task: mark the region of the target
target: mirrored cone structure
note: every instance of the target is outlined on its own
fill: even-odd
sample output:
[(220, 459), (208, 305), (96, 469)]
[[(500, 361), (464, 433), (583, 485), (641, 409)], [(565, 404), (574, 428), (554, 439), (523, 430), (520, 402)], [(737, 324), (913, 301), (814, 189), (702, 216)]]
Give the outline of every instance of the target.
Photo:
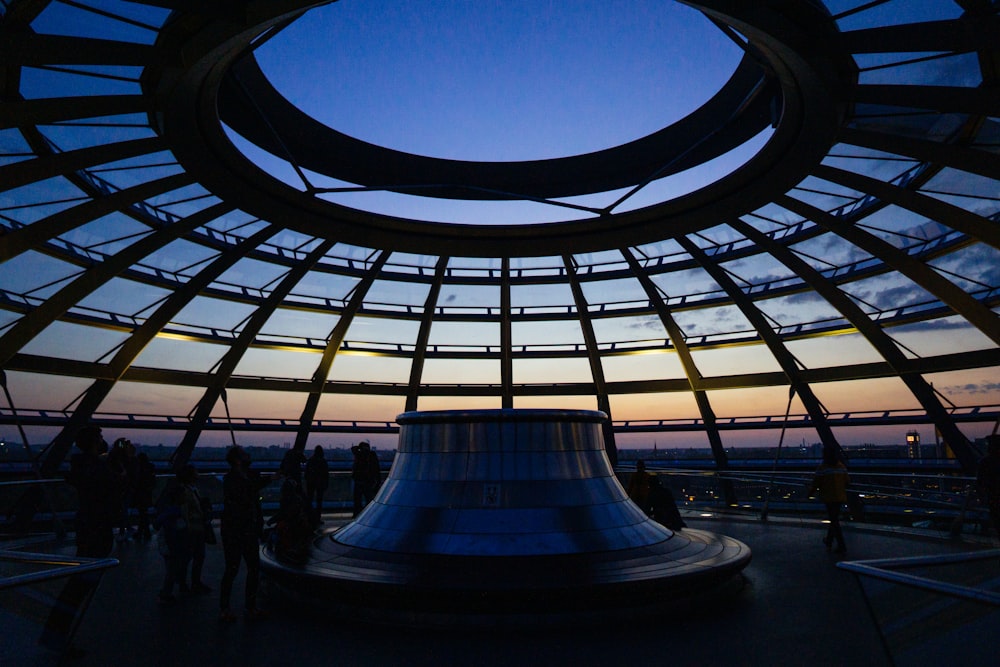
[(400, 437), (398, 453), (388, 477), (373, 501), (348, 525), (316, 539), (306, 560), (284, 558), (279, 550), (265, 549), (262, 565), (272, 580), (294, 592), (389, 617), (482, 623), (513, 622), (521, 616), (574, 619), (655, 608), (710, 591), (723, 593), (750, 560), (750, 548), (737, 540), (690, 528), (676, 533), (654, 521), (629, 499), (609, 464), (602, 437), (603, 412), (586, 411), (525, 410), (415, 411), (399, 415)]
[[(183, 466), (200, 440), (265, 437), (302, 449), (338, 434), (391, 437), (399, 412), (455, 407), (577, 407), (606, 413), (601, 437), (613, 465), (617, 446), (637, 435), (704, 443), (721, 471), (728, 467), (728, 448), (746, 432), (770, 434), (787, 425), (806, 443), (840, 444), (856, 427), (927, 428), (967, 472), (977, 463), (973, 439), (997, 420), (1000, 159), (998, 155), (998, 8), (986, 0), (911, 2), (684, 2), (729, 37), (743, 55), (717, 93), (690, 114), (650, 135), (596, 152), (523, 162), (472, 162), (415, 155), (367, 143), (320, 124), (278, 92), (253, 53), (329, 2), (146, 3), (13, 0), (0, 6), (0, 362), (15, 405), (0, 409), (0, 423), (25, 427), (35, 443), (48, 443), (40, 459), (42, 474), (56, 474), (82, 424), (150, 432), (150, 441), (178, 442), (172, 463)], [(536, 224), (487, 224), (480, 220), (435, 222), (352, 204), (344, 194), (376, 193), (465, 206), (520, 202), (551, 211)], [(656, 188), (691, 173), (712, 173), (681, 193)]]

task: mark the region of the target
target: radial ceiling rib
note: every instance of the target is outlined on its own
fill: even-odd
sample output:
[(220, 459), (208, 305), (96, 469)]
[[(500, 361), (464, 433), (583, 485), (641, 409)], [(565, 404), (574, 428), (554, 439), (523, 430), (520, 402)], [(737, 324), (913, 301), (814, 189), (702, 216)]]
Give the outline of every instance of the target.
[(299, 264), (291, 268), (268, 296), (258, 307), (220, 361), (201, 400), (199, 401), (181, 442), (173, 453), (172, 462), (174, 469), (179, 472), (188, 461), (205, 425), (237, 365), (264, 325), (284, 299), (314, 265), (321, 260), (334, 245), (333, 240), (323, 240)]
[(52, 0), (12, 0), (6, 10), (6, 14), (3, 17), (4, 22), (17, 29), (23, 29), (31, 24), (49, 5)]
[(693, 242), (686, 237), (678, 237), (678, 241), (685, 250), (698, 259), (701, 264), (722, 289), (727, 292), (748, 321), (752, 324), (767, 347), (774, 356), (787, 378), (792, 390), (796, 392), (813, 423), (823, 444), (838, 444), (836, 439), (826, 420), (826, 414), (808, 383), (804, 381), (797, 362), (774, 331), (764, 315), (739, 287), (727, 272)]
[(406, 397), (405, 410), (410, 411), (417, 410), (421, 387), (423, 371), (431, 329), (444, 280), (449, 259), (447, 256), (440, 256), (436, 261), (433, 279), (425, 299), (418, 332), (415, 344)]
[(577, 271), (574, 259), (571, 255), (563, 255), (563, 261), (569, 286), (573, 296), (575, 308), (586, 346), (588, 360), (590, 367), (599, 410), (605, 412), (608, 418), (603, 427), (606, 450), (613, 465), (617, 462), (617, 448), (612, 424), (613, 420), (608, 389), (606, 385), (600, 353), (595, 336), (587, 302), (577, 275)]
[(501, 263), (500, 288), (500, 323), (501, 381), (501, 407), (507, 409), (513, 408), (513, 351), (511, 305), (510, 259), (504, 256)]
[(844, 32), (840, 35), (841, 45), (852, 53), (961, 52), (998, 49), (997, 36), (1000, 32), (1000, 19), (993, 16), (956, 19), (875, 27)]
[(952, 228), (966, 235), (996, 248), (1000, 248), (1000, 226), (962, 208), (920, 193), (863, 175), (824, 165), (818, 165), (813, 171), (814, 176), (857, 191), (869, 193), (882, 200), (902, 207)]
[(646, 271), (639, 263), (632, 249), (624, 247), (621, 251), (633, 273), (640, 283), (664, 326), (680, 360), (701, 416), (717, 467), (721, 470), (728, 468), (728, 458), (718, 428), (716, 417), (707, 394), (700, 386), (701, 374), (698, 370), (685, 338), (658, 289)]
[(844, 220), (792, 197), (783, 196), (776, 199), (776, 203), (799, 215), (811, 220), (856, 245), (910, 279), (954, 310), (996, 343), (1000, 345), (1000, 317), (970, 294), (920, 261), (870, 233)]
[(912, 107), (948, 113), (963, 113), (990, 116), (1000, 116), (1000, 90), (992, 88), (969, 88), (952, 86), (902, 85), (860, 85), (855, 89), (854, 102), (884, 105), (892, 107)]
[(104, 216), (137, 203), (192, 184), (192, 179), (187, 173), (181, 173), (145, 183), (100, 197), (55, 214), (26, 226), (13, 230), (0, 238), (0, 261), (7, 261), (22, 253), (44, 244), (64, 233)]
[(1000, 173), (1000, 154), (954, 144), (913, 138), (884, 132), (850, 128), (840, 130), (839, 139), (848, 144), (893, 154), (910, 157), (920, 161), (927, 162), (964, 171), (988, 178), (993, 178), (995, 174)]
[(159, 248), (230, 211), (233, 207), (227, 203), (221, 203), (180, 221), (153, 231), (134, 243), (84, 271), (77, 277), (24, 316), (0, 338), (0, 366), (4, 365), (17, 352), (35, 336), (84, 298), (135, 263)]
[(151, 137), (106, 144), (63, 152), (48, 154), (31, 159), (0, 166), (0, 185), (5, 191), (56, 176), (65, 175), (85, 168), (127, 159), (164, 150), (166, 146), (161, 137)]
[(0, 44), (0, 60), (7, 62), (15, 62), (22, 66), (57, 65), (144, 66), (151, 63), (157, 52), (152, 45), (83, 37), (30, 33), (25, 32), (12, 34), (9, 39)]
[(49, 98), (0, 102), (0, 129), (61, 123), (91, 118), (148, 112), (149, 108), (146, 98), (141, 95), (103, 95), (62, 98)]
[(42, 471), (44, 475), (54, 474), (70, 449), (77, 431), (87, 424), (118, 381), (124, 377), (133, 362), (154, 337), (161, 332), (178, 313), (209, 285), (259, 245), (281, 230), (275, 225), (268, 225), (243, 241), (228, 248), (183, 285), (176, 288), (170, 295), (122, 345), (103, 371), (94, 375), (95, 381), (86, 392), (73, 414), (43, 455)]
[(299, 419), (299, 425), (294, 446), (297, 451), (304, 452), (320, 400), (335, 358), (357, 313), (361, 309), (368, 292), (385, 265), (390, 253), (384, 251), (378, 253), (365, 276), (354, 288), (350, 299), (341, 312), (340, 316), (329, 337), (320, 362), (309, 384), (310, 389), (302, 412)]
[(912, 393), (965, 466), (975, 466), (976, 458), (967, 439), (944, 408), (932, 388), (920, 374), (914, 373), (906, 357), (889, 335), (863, 311), (857, 303), (815, 269), (787, 247), (740, 220), (734, 220), (729, 223), (737, 230), (789, 268), (850, 321), (888, 363)]

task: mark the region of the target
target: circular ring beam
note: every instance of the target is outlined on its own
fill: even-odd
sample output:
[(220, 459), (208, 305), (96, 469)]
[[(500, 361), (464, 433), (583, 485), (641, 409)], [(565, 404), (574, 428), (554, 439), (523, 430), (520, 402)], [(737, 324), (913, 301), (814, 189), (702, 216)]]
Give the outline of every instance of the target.
[[(246, 56), (255, 40), (267, 31), (300, 15), (311, 3), (281, 4), (273, 14), (250, 20), (247, 14), (220, 17), (195, 26), (178, 21), (167, 27), (158, 41), (166, 67), (146, 71), (145, 85), (163, 107), (157, 119), (180, 162), (210, 190), (239, 201), (244, 209), (266, 219), (284, 219), (304, 233), (369, 247), (466, 256), (535, 256), (560, 251), (583, 252), (662, 239), (665, 235), (694, 231), (762, 204), (788, 189), (808, 167), (817, 164), (831, 144), (844, 105), (836, 95), (854, 80), (850, 58), (832, 48), (834, 27), (826, 12), (806, 2), (795, 5), (796, 12), (766, 3), (720, 8), (724, 3), (702, 3), (694, 5), (747, 36), (749, 54), (735, 76), (713, 100), (681, 122), (643, 139), (598, 153), (535, 163), (467, 163), (403, 154), (352, 140), (321, 126), (280, 100)], [(377, 214), (330, 203), (284, 184), (251, 163), (230, 142), (222, 125), (225, 120), (270, 150), (277, 150), (241, 94), (249, 89), (254, 104), (264, 104), (265, 118), (278, 120), (279, 128), (301, 124), (310, 131), (288, 137), (296, 157), (315, 170), (400, 190), (426, 168), (437, 186), (419, 194), (467, 198), (516, 197), (527, 200), (586, 192), (639, 180), (658, 164), (669, 170), (713, 157), (761, 126), (765, 104), (776, 127), (771, 139), (754, 158), (724, 178), (690, 194), (652, 206), (621, 213), (608, 212), (586, 220), (526, 225), (482, 225), (434, 223)], [(322, 163), (321, 152), (337, 146), (353, 155), (342, 168)], [(708, 141), (693, 147), (687, 137), (695, 127)], [(550, 161), (570, 173), (544, 174)], [(315, 134), (317, 150), (305, 147)], [(376, 167), (383, 162), (389, 167), (384, 175)], [(238, 74), (244, 87), (234, 85)]]

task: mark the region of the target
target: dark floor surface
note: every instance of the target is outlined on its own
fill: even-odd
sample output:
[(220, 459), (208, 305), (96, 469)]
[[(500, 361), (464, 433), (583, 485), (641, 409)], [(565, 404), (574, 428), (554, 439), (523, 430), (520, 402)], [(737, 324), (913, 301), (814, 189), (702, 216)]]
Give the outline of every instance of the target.
[[(690, 525), (737, 538), (752, 547), (753, 560), (744, 572), (745, 585), (737, 594), (703, 609), (687, 607), (670, 614), (651, 614), (647, 619), (598, 626), (554, 627), (544, 626), (514, 629), (414, 629), (348, 620), (293, 603), (276, 591), (265, 590), (262, 602), (272, 613), (268, 619), (221, 624), (218, 620), (218, 596), (181, 595), (176, 606), (159, 606), (156, 598), (164, 567), (154, 542), (124, 542), (115, 548), (121, 565), (107, 573), (78, 632), (75, 645), (86, 651), (85, 657), (64, 663), (82, 667), (138, 665), (244, 666), (383, 665), (630, 665), (728, 665), (891, 665), (854, 575), (837, 568), (836, 561), (924, 555), (971, 550), (970, 544), (845, 528), (850, 553), (840, 557), (825, 550), (818, 524), (691, 519)], [(5, 667), (56, 665), (57, 658), (28, 641), (0, 659)], [(222, 568), (221, 547), (209, 547), (205, 580), (217, 591)], [(234, 608), (239, 609), (243, 593), (243, 570), (234, 591)]]

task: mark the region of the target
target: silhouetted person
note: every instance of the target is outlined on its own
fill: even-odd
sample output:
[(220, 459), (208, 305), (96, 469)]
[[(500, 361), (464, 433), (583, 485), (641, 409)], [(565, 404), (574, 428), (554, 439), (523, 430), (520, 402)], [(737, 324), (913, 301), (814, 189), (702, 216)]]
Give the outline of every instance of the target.
[(292, 448), (288, 450), (283, 457), (281, 462), (279, 468), (286, 480), (290, 479), (301, 482), (302, 478), (302, 464), (305, 459), (304, 455), (300, 450)]
[(149, 540), (151, 536), (149, 510), (152, 505), (153, 493), (156, 482), (156, 473), (155, 468), (145, 453), (139, 453), (136, 458), (136, 481), (133, 502), (138, 514), (138, 524), (137, 537), (142, 540)]
[(221, 534), (225, 560), (225, 568), (220, 589), (220, 620), (227, 622), (236, 618), (230, 607), (230, 601), (233, 583), (238, 572), (241, 560), (246, 561), (247, 573), (245, 592), (245, 614), (248, 619), (259, 618), (265, 614), (256, 605), (259, 577), (259, 548), (263, 530), (263, 520), (259, 499), (259, 491), (269, 482), (250, 471), (250, 456), (242, 447), (235, 445), (228, 450), (226, 460), (231, 470), (223, 477), (223, 508), (221, 518)]
[[(110, 555), (114, 542), (114, 526), (120, 514), (121, 487), (123, 480), (112, 472), (105, 457), (107, 445), (98, 426), (86, 426), (77, 433), (75, 443), (80, 452), (71, 456), (67, 482), (77, 490), (78, 507), (75, 523), (77, 557), (105, 558)], [(45, 625), (40, 643), (63, 653), (68, 657), (77, 657), (83, 653), (70, 644), (78, 620), (101, 579), (101, 572), (89, 572), (70, 577), (55, 604)]]
[(840, 459), (837, 446), (825, 445), (823, 452), (823, 461), (815, 473), (810, 489), (810, 495), (818, 491), (820, 501), (824, 503), (829, 521), (828, 529), (823, 541), (829, 551), (833, 546), (836, 541), (836, 552), (843, 553), (846, 549), (840, 522), (840, 516), (842, 507), (847, 501), (846, 489), (849, 482), (847, 469)]
[(312, 533), (312, 528), (306, 494), (302, 484), (301, 463), (303, 456), (299, 450), (293, 449), (286, 454), (280, 468), (284, 476), (281, 488), (278, 512), (267, 523), (276, 525), (277, 541), (275, 545), (275, 553), (282, 558), (299, 561), (308, 555), (308, 543)]
[(687, 526), (680, 514), (673, 495), (670, 489), (662, 484), (658, 477), (650, 476), (647, 501), (653, 518), (662, 525), (674, 531), (678, 531)]
[(324, 455), (323, 446), (316, 445), (313, 454), (306, 463), (305, 472), (305, 480), (307, 500), (312, 509), (312, 520), (314, 525), (319, 525), (321, 521), (323, 497), (329, 485), (329, 467)]
[(977, 472), (977, 489), (981, 500), (988, 508), (994, 531), (1000, 536), (1000, 435), (994, 434), (988, 438), (987, 454), (980, 462)]
[[(206, 505), (197, 488), (198, 473), (194, 465), (188, 464), (183, 467), (180, 476), (181, 488), (179, 496), (181, 515), (186, 525), (183, 537), (187, 551), (190, 556), (190, 590), (199, 594), (209, 594), (212, 589), (202, 582), (201, 577), (206, 555), (206, 518), (205, 509)], [(181, 577), (179, 581), (182, 590), (186, 589), (187, 573), (187, 561), (181, 566)]]
[(358, 516), (362, 509), (373, 500), (377, 492), (381, 478), (380, 465), (377, 455), (371, 448), (370, 444), (367, 440), (363, 440), (357, 445), (351, 448), (354, 457), (352, 465), (353, 495), (353, 517)]
[(652, 477), (646, 470), (645, 464), (643, 460), (636, 461), (636, 469), (630, 478), (626, 488), (626, 492), (630, 499), (645, 512), (648, 513), (649, 509), (649, 505), (648, 500), (650, 481)]
[(183, 584), (187, 565), (191, 558), (190, 544), (186, 534), (187, 525), (182, 511), (183, 483), (182, 477), (179, 473), (174, 479), (169, 480), (157, 504), (157, 515), (154, 522), (154, 527), (158, 532), (158, 550), (164, 560), (164, 578), (158, 597), (158, 602), (163, 605), (172, 605), (177, 602), (173, 592), (176, 585)]
[(114, 443), (108, 455), (108, 464), (115, 475), (122, 480), (120, 491), (118, 526), (118, 542), (129, 540), (130, 518), (129, 512), (134, 500), (135, 487), (137, 480), (138, 470), (134, 445), (126, 438), (118, 438)]

